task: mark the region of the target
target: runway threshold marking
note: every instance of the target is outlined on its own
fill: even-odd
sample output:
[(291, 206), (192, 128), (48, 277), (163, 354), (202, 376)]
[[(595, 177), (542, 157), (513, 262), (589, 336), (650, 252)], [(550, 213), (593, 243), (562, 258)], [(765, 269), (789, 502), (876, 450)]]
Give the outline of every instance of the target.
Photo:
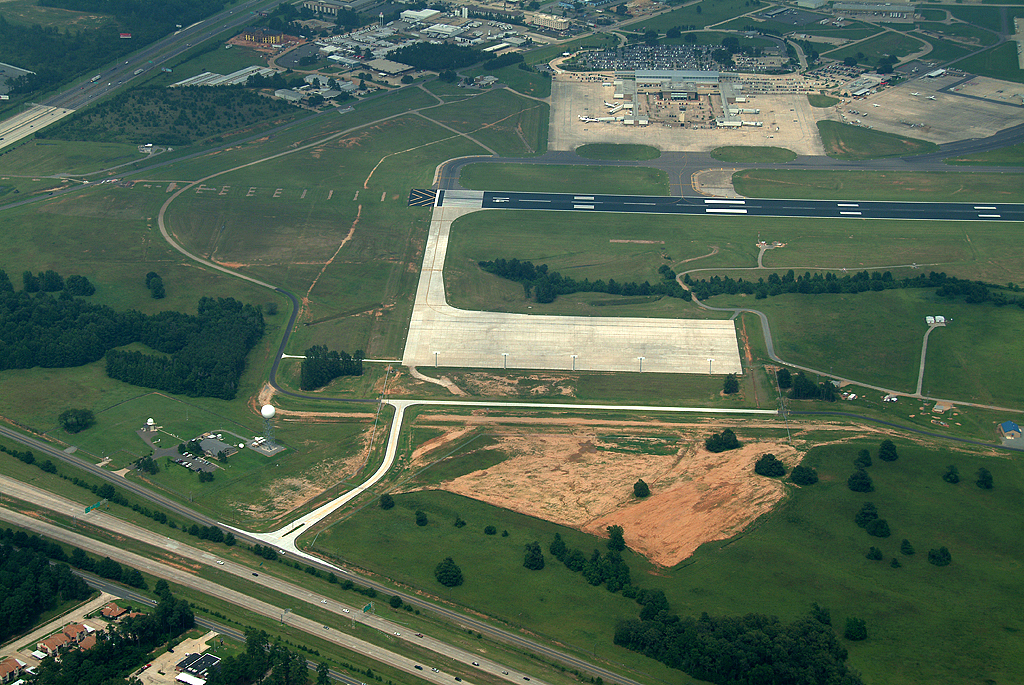
[(431, 206), (435, 205), (437, 193), (433, 190), (414, 189), (410, 191), (408, 206)]
[(712, 199), (704, 199), (705, 204), (736, 204), (741, 205), (745, 204), (745, 200), (734, 200)]
[(595, 206), (594, 205), (584, 204), (574, 204), (573, 207), (575, 209), (586, 209), (591, 210), (595, 208)]
[(978, 214), (979, 218), (1001, 218), (1001, 215), (997, 214)]
[(856, 211), (840, 211), (839, 214), (842, 215), (860, 216), (862, 212)]
[(579, 201), (581, 201), (588, 200), (592, 201), (596, 198), (593, 196), (574, 196), (574, 200)]
[(975, 211), (976, 210), (996, 210), (997, 208), (998, 207), (992, 206), (974, 206)]
[(854, 208), (859, 207), (859, 204), (847, 203), (840, 203), (839, 202), (838, 207), (852, 207)]
[(743, 214), (747, 214), (747, 209), (720, 208), (716, 208), (710, 207), (705, 209), (707, 213), (726, 213)]

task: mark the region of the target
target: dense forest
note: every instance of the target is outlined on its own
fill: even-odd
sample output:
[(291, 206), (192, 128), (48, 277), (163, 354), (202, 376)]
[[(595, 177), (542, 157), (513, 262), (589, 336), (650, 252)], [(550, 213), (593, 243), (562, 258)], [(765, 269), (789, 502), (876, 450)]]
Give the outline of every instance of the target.
[(251, 629), (246, 634), (246, 649), (243, 653), (225, 658), (218, 669), (209, 674), (207, 685), (242, 685), (262, 681), (278, 685), (305, 685), (309, 680), (309, 672), (305, 657), (289, 649), (278, 642), (271, 642), (268, 635), (263, 631)]
[(618, 283), (614, 279), (591, 281), (587, 279), (579, 281), (563, 276), (557, 272), (550, 272), (547, 265), (534, 265), (529, 261), (497, 259), (493, 261), (482, 261), (478, 263), (483, 270), (501, 277), (521, 283), (527, 298), (533, 296), (538, 303), (551, 303), (559, 296), (580, 292), (597, 292), (627, 296), (658, 296), (677, 297), (688, 301), (692, 296), (675, 281), (675, 273), (665, 267), (661, 281), (653, 285), (646, 281), (640, 285), (634, 282)]
[[(71, 75), (98, 68), (111, 60), (130, 53), (174, 31), (177, 23), (186, 26), (223, 9), (223, 0), (164, 0), (160, 2), (145, 0), (39, 0), (39, 5), (77, 11), (98, 13), (114, 17), (95, 29), (62, 31), (55, 27), (30, 26), (6, 22), (0, 15), (0, 61), (36, 72), (12, 81), (13, 93), (29, 93), (54, 87), (66, 81)], [(132, 39), (120, 39), (121, 32), (132, 34)]]
[(329, 350), (324, 344), (307, 348), (301, 368), (300, 388), (305, 391), (315, 390), (325, 386), (335, 379), (342, 376), (357, 376), (362, 375), (362, 368), (363, 350), (357, 350), (353, 356), (344, 351), (339, 352)]
[(37, 622), (41, 615), (56, 608), (65, 602), (86, 600), (92, 592), (82, 579), (73, 574), (66, 564), (50, 564), (47, 554), (29, 548), (14, 548), (9, 540), (0, 546), (0, 612), (0, 643), (6, 642), (11, 637), (25, 633)]
[(136, 143), (141, 140), (160, 145), (185, 145), (210, 136), (215, 136), (264, 123), (268, 126), (275, 120), (296, 115), (300, 111), (285, 101), (260, 96), (255, 92), (240, 86), (219, 87), (159, 88), (136, 88), (116, 95), (111, 99), (79, 112), (36, 136), (64, 140)]
[(480, 60), (481, 53), (469, 47), (446, 44), (417, 43), (399, 49), (391, 53), (387, 58), (397, 62), (410, 65), (419, 69), (437, 71), (461, 69), (475, 63)]
[(805, 683), (817, 685), (861, 685), (860, 677), (846, 666), (847, 651), (840, 643), (831, 626), (819, 617), (808, 617), (783, 625), (778, 618), (755, 614), (738, 617), (711, 617), (705, 613), (699, 618), (682, 618), (661, 610), (657, 615), (621, 623), (614, 634), (616, 644), (648, 656), (699, 679), (723, 685), (752, 685), (764, 683)]
[[(263, 334), (265, 325), (259, 308), (230, 299), (201, 298), (196, 316), (168, 311), (149, 317), (133, 310), (121, 313), (70, 294), (68, 287), (82, 288), (89, 281), (72, 276), (64, 280), (54, 272), (48, 279), (44, 273), (39, 286), (62, 284), (57, 298), (42, 289), (32, 294), (27, 289), (15, 291), (6, 273), (0, 270), (0, 370), (33, 367), (59, 368), (79, 366), (97, 361), (107, 354), (107, 372), (110, 377), (133, 384), (191, 396), (233, 398), (249, 352)], [(163, 356), (121, 351), (113, 349), (139, 341)], [(39, 278), (26, 271), (24, 282)]]

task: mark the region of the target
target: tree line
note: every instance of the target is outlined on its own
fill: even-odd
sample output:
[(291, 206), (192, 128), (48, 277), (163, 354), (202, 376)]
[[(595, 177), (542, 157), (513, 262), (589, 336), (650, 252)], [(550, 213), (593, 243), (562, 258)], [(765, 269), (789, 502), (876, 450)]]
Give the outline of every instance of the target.
[(300, 388), (305, 391), (317, 390), (327, 385), (336, 378), (344, 376), (358, 376), (362, 375), (363, 350), (358, 350), (352, 355), (344, 351), (336, 351), (330, 350), (324, 345), (315, 345), (305, 350), (305, 358), (301, 364), (300, 383)]
[(691, 294), (680, 286), (675, 280), (675, 272), (662, 272), (662, 281), (653, 285), (647, 281), (639, 284), (634, 282), (618, 283), (614, 279), (591, 281), (587, 279), (580, 281), (564, 276), (557, 272), (551, 272), (546, 264), (536, 265), (529, 261), (497, 259), (492, 261), (478, 261), (479, 267), (487, 272), (522, 284), (526, 298), (533, 298), (539, 303), (551, 303), (560, 295), (566, 295), (578, 292), (599, 292), (627, 296), (659, 296), (676, 297), (686, 300), (691, 300)]
[(689, 287), (694, 297), (702, 301), (716, 295), (727, 294), (752, 294), (759, 299), (790, 293), (811, 294), (853, 294), (870, 291), (877, 292), (890, 289), (913, 288), (935, 288), (938, 296), (954, 300), (962, 299), (968, 304), (988, 302), (1000, 306), (1011, 304), (1024, 308), (1024, 298), (1009, 297), (1005, 291), (1020, 292), (1020, 287), (1013, 283), (1002, 286), (985, 282), (962, 279), (935, 272), (901, 279), (894, 278), (890, 272), (866, 271), (841, 275), (831, 272), (796, 275), (792, 269), (780, 277), (777, 273), (770, 274), (767, 279), (761, 278), (756, 282), (717, 275), (709, 279), (693, 280), (688, 273), (683, 278), (683, 283)]
[(399, 49), (389, 54), (389, 59), (400, 63), (407, 64), (421, 70), (439, 71), (460, 69), (474, 64), (480, 60), (480, 53), (473, 48), (448, 44), (417, 43)]
[(288, 649), (277, 640), (271, 641), (267, 633), (261, 630), (249, 629), (246, 633), (246, 647), (243, 653), (227, 657), (220, 662), (219, 668), (211, 671), (207, 679), (207, 685), (243, 685), (262, 681), (276, 685), (306, 685), (309, 680), (309, 672), (305, 657)]

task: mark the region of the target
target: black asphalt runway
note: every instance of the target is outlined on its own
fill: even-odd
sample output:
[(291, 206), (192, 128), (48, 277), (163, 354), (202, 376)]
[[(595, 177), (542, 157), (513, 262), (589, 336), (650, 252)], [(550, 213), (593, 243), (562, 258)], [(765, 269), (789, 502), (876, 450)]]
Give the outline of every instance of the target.
[[(708, 216), (742, 216), (919, 220), (986, 221), (1024, 221), (1024, 204), (998, 203), (900, 202), (861, 201), (752, 199), (730, 199), (699, 197), (681, 197), (551, 193), (494, 192), (484, 191), (482, 208), (557, 211), (703, 215)], [(445, 191), (441, 190), (437, 205), (443, 207)]]

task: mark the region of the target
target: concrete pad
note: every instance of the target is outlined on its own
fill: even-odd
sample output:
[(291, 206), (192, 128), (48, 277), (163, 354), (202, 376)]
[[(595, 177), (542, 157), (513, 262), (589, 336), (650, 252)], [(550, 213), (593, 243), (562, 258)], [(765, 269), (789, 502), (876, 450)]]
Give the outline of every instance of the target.
[(74, 112), (74, 110), (39, 105), (35, 105), (29, 109), (15, 116), (0, 123), (0, 148), (10, 145), (41, 130), (47, 126)]
[(434, 209), (402, 364), (406, 365), (455, 367), (644, 372), (708, 374), (710, 368), (715, 374), (742, 373), (734, 322), (724, 320), (549, 316), (459, 310), (447, 304), (443, 279), (443, 267), (452, 221), (473, 211), (501, 211), (440, 207)]

